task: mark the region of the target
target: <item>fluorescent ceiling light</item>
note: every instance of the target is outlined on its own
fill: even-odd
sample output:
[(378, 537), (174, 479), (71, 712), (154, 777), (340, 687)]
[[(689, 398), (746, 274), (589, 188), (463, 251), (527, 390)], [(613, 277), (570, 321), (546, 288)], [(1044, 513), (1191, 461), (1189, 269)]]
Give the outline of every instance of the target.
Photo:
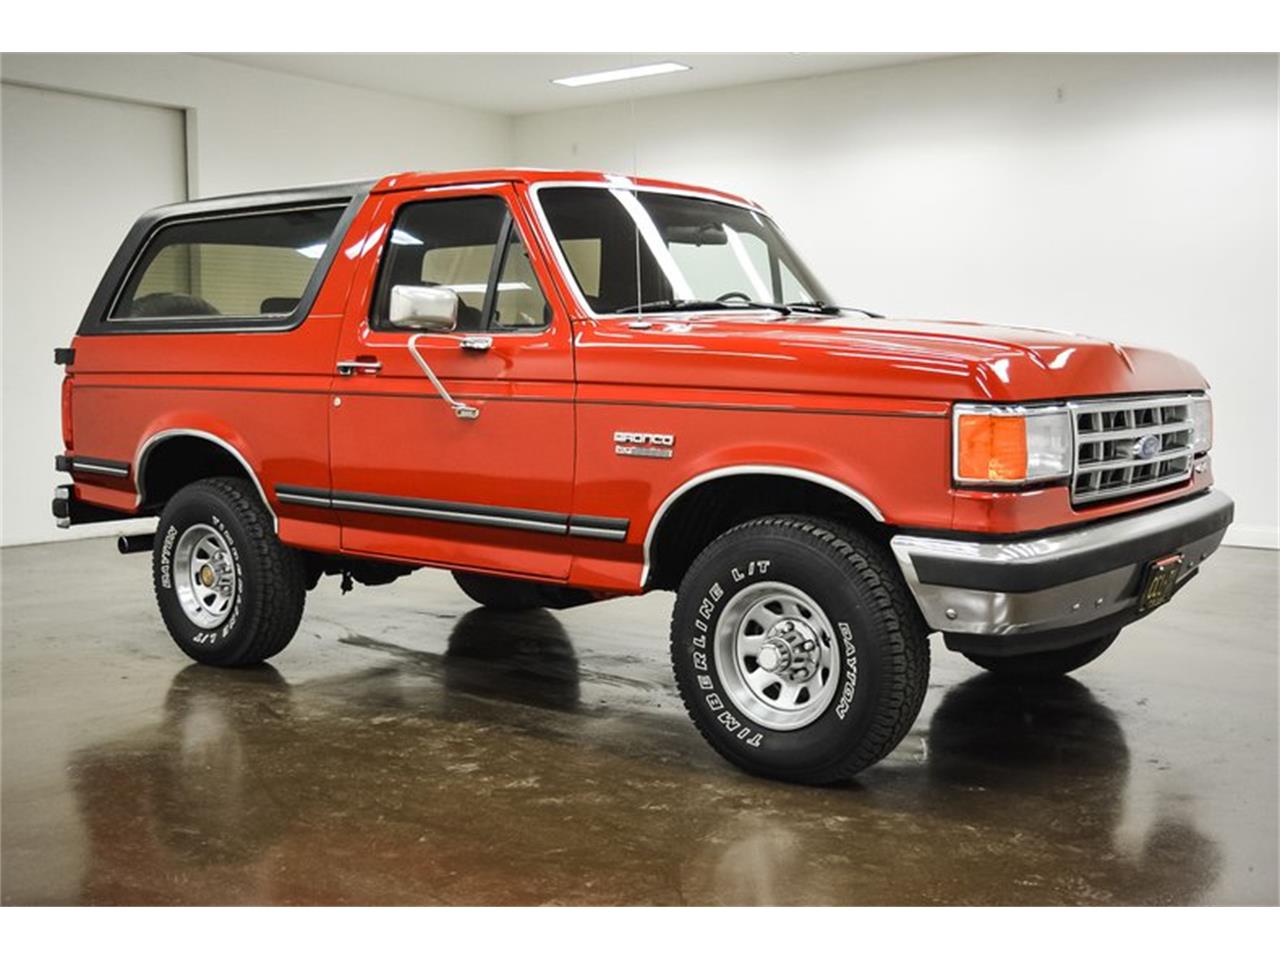
[(689, 70), (688, 65), (672, 62), (662, 62), (645, 65), (573, 76), (551, 80), (556, 84), (569, 87), (574, 87), (605, 83)]

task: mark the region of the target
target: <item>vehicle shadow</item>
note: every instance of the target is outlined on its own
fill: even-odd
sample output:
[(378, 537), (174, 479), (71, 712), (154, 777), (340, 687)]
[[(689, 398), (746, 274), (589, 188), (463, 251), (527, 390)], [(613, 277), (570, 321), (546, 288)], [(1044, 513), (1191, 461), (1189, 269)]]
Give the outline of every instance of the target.
[(477, 607), (459, 618), (448, 636), (445, 654), (416, 649), (360, 635), (347, 636), (339, 642), (389, 655), (399, 669), (440, 680), (447, 692), (472, 695), (561, 711), (575, 711), (581, 704), (581, 676), (577, 654), (561, 622), (544, 609), (512, 614)]

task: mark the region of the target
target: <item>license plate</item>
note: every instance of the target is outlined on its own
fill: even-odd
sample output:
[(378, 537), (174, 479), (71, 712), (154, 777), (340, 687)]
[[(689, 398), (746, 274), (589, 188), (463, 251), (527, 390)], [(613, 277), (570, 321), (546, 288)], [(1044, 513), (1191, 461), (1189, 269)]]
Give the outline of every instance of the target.
[(1139, 593), (1139, 613), (1145, 613), (1167, 602), (1173, 594), (1184, 559), (1183, 554), (1175, 554), (1154, 560), (1148, 563), (1144, 572)]

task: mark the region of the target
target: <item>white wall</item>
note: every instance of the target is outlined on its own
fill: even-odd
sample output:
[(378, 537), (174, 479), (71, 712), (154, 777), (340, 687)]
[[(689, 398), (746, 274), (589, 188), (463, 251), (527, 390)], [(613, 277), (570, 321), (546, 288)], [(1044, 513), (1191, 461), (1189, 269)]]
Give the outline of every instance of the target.
[(1168, 349), (1195, 360), (1213, 385), (1217, 426), (1215, 467), (1220, 485), (1238, 498), (1237, 520), (1229, 535), (1237, 543), (1277, 546), (1277, 57), (1073, 55), (970, 57), (521, 117), (515, 121), (514, 157), (522, 164), (609, 170), (690, 181), (748, 195), (770, 209), (834, 294), (896, 316), (962, 318), (1067, 329)]
[[(69, 342), (74, 325), (96, 286), (101, 270), (140, 210), (186, 198), (185, 122), (179, 110), (4, 84), (0, 86), (0, 180), (3, 196), (3, 363), (3, 497), (0, 501), (0, 542), (11, 543), (50, 539), (56, 530), (48, 506), (54, 485), (67, 480), (54, 472), (51, 458), (62, 450), (58, 387), (62, 373), (52, 362), (52, 350)], [(85, 193), (78, 186), (87, 167), (111, 189), (94, 192), (90, 211), (86, 211)], [(107, 528), (76, 527), (66, 535), (104, 535)]]
[[(503, 116), (266, 72), (200, 57), (180, 55), (5, 55), (0, 62), (0, 111), (4, 116), (4, 312), (0, 329), (3, 357), (3, 527), (0, 542), (6, 544), (106, 534), (115, 526), (95, 525), (58, 531), (48, 511), (53, 487), (67, 478), (53, 472), (52, 457), (61, 451), (59, 401), (60, 370), (52, 364), (52, 348), (69, 342), (92, 291), (130, 223), (148, 206), (181, 198), (185, 185), (196, 196), (383, 175), (401, 170), (502, 165), (510, 160), (510, 120)], [(171, 112), (138, 103), (179, 108), (165, 122), (176, 123), (186, 169), (171, 175), (169, 146), (149, 141), (147, 116), (164, 116)], [(53, 243), (63, 255), (57, 262), (40, 253)], [(77, 93), (48, 93), (15, 83)]]
[(0, 61), (0, 77), (6, 80), (182, 108), (190, 111), (189, 149), (193, 171), (192, 196), (212, 196), (230, 192), (379, 176), (405, 170), (444, 169), (497, 165), (510, 161), (510, 121), (506, 116), (286, 75), (191, 55), (7, 54)]

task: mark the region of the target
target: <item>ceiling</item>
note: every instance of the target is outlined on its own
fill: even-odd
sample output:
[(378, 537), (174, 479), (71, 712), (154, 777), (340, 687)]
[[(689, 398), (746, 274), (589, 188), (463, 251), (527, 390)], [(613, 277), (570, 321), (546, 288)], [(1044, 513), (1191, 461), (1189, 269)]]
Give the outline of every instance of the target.
[[(206, 54), (210, 57), (258, 68), (509, 115), (539, 112), (782, 79), (797, 78), (939, 58), (946, 54), (815, 54), (801, 53), (703, 54), (656, 53), (652, 54), (389, 53), (381, 54), (287, 53)], [(690, 71), (570, 89), (550, 83), (553, 78), (672, 60), (692, 67)]]

